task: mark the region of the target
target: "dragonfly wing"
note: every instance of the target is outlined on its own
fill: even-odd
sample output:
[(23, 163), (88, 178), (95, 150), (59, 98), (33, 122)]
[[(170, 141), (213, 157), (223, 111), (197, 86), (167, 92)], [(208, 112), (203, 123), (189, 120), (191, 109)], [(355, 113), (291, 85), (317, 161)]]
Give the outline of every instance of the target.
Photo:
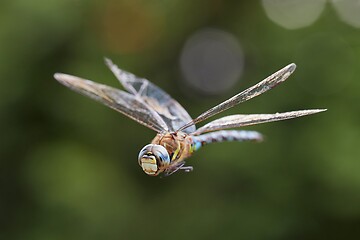
[[(155, 111), (156, 111), (169, 127), (169, 130), (174, 131), (178, 129), (184, 125), (192, 120), (192, 119), (185, 109), (175, 100), (171, 96), (161, 89), (146, 79), (140, 78), (131, 73), (125, 71), (118, 68), (117, 65), (113, 64), (111, 60), (105, 59), (106, 64), (110, 69), (126, 90), (138, 98), (140, 98)], [(191, 126), (185, 130), (184, 128), (184, 132), (190, 133), (195, 131), (195, 126)]]
[(309, 115), (321, 112), (327, 109), (314, 109), (310, 110), (304, 110), (287, 112), (283, 113), (267, 114), (256, 114), (240, 115), (242, 114), (226, 116), (213, 121), (205, 125), (192, 134), (194, 135), (199, 135), (203, 133), (208, 132), (225, 129), (245, 126), (252, 125), (269, 122), (278, 121)]
[(240, 103), (244, 102), (253, 98), (273, 88), (279, 84), (283, 82), (293, 73), (296, 68), (296, 64), (292, 63), (281, 69), (255, 85), (245, 90), (225, 101), (203, 113), (193, 120), (189, 122), (178, 130), (181, 130), (195, 124), (205, 120), (210, 117), (221, 112), (226, 110)]
[(158, 132), (167, 131), (168, 127), (161, 117), (151, 108), (145, 103), (140, 100), (133, 95), (123, 91), (101, 84), (70, 75), (60, 73), (56, 73), (54, 76), (59, 82), (73, 90), (79, 93), (89, 97), (113, 109), (144, 125), (149, 128), (154, 130)]

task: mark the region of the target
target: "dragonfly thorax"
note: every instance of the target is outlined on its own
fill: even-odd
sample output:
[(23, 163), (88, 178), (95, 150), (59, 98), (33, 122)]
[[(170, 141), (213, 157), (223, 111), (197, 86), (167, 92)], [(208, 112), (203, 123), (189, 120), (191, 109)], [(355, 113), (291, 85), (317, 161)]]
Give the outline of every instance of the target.
[(165, 148), (163, 146), (155, 144), (149, 144), (144, 147), (141, 150), (139, 154), (138, 159), (139, 164), (142, 168), (145, 173), (152, 176), (156, 176), (162, 172), (163, 172), (170, 163), (170, 159), (169, 154)]
[(169, 175), (179, 170), (191, 171), (191, 166), (184, 166), (185, 160), (204, 144), (215, 142), (261, 140), (261, 135), (255, 132), (245, 131), (222, 131), (222, 130), (300, 117), (325, 111), (326, 109), (303, 110), (271, 114), (238, 114), (226, 116), (212, 121), (196, 130), (195, 125), (217, 114), (262, 94), (283, 82), (294, 72), (296, 65), (290, 64), (271, 75), (260, 82), (210, 109), (204, 112), (193, 120), (185, 109), (165, 92), (151, 82), (120, 69), (107, 58), (105, 62), (123, 86), (125, 91), (66, 74), (57, 73), (53, 76), (62, 84), (79, 93), (89, 97), (127, 116), (141, 124), (157, 132), (157, 134), (150, 144), (145, 146), (139, 153), (138, 162), (146, 174), (156, 176), (162, 173)]

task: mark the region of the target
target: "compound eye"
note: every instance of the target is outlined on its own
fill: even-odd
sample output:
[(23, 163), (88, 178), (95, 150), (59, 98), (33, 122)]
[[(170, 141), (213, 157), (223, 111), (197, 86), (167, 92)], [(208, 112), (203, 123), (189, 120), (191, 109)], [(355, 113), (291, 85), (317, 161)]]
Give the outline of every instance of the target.
[(162, 146), (161, 145), (149, 144), (144, 147), (140, 152), (138, 157), (139, 165), (142, 167), (143, 171), (149, 175), (155, 176), (157, 175), (164, 170), (164, 167), (170, 163), (170, 158), (168, 153), (166, 149)]
[(145, 146), (140, 150), (138, 157), (138, 160), (140, 164), (140, 160), (145, 154), (150, 153), (151, 153), (151, 151), (154, 145), (153, 144), (149, 144)]
[(153, 153), (159, 162), (160, 165), (162, 166), (170, 164), (170, 159), (169, 155), (167, 151), (163, 146), (159, 145), (155, 145), (153, 149)]

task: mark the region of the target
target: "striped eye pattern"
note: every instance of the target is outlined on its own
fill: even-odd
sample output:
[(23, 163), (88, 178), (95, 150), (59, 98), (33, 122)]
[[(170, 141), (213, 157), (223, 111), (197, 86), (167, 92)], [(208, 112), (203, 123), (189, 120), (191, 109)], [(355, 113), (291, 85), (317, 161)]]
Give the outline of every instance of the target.
[(141, 150), (138, 157), (138, 161), (140, 166), (142, 167), (143, 171), (149, 175), (151, 175), (155, 176), (162, 172), (164, 168), (170, 164), (170, 159), (169, 155), (167, 151), (163, 146), (159, 145), (151, 144), (149, 144), (144, 147)]

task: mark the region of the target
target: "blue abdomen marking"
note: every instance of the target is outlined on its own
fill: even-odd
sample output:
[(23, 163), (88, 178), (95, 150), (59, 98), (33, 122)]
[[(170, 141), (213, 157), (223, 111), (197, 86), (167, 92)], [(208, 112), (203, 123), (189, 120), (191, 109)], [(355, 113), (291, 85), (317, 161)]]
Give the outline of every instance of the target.
[(197, 136), (193, 136), (193, 140), (192, 149), (197, 150), (202, 146), (206, 144), (217, 142), (238, 141), (242, 142), (243, 141), (261, 141), (263, 140), (263, 136), (258, 132), (254, 131), (236, 130), (221, 130), (223, 131), (219, 131), (208, 133), (201, 135)]

